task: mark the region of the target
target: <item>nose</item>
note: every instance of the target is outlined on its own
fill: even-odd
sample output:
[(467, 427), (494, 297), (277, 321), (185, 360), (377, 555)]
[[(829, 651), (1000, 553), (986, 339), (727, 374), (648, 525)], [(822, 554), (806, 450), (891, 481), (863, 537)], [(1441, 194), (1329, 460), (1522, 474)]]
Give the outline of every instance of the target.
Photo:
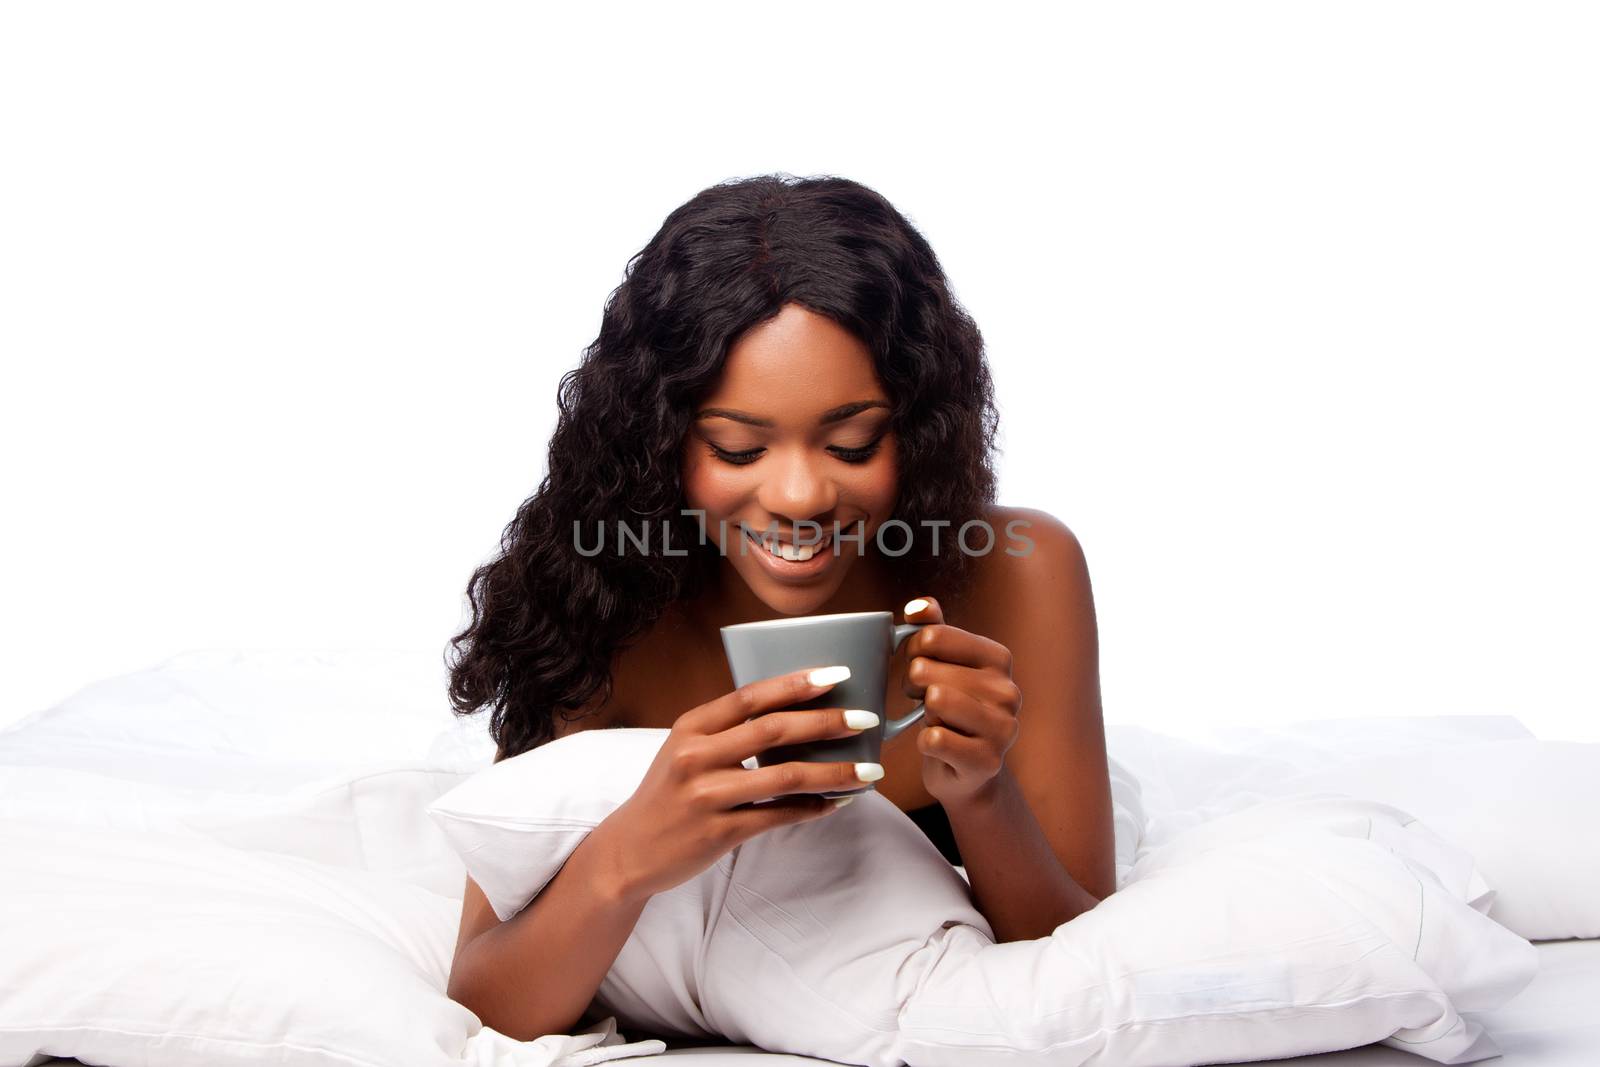
[(800, 447), (786, 451), (777, 463), (769, 464), (767, 468), (771, 476), (764, 480), (757, 493), (757, 501), (766, 512), (791, 522), (802, 520), (820, 521), (817, 516), (827, 513), (835, 506), (838, 497), (837, 488), (807, 449)]

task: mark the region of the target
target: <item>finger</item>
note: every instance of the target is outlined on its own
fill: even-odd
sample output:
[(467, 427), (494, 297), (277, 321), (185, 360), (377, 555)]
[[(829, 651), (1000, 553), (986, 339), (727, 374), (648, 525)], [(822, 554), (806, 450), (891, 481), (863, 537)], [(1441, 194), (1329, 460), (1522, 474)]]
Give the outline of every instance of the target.
[(1005, 726), (997, 721), (997, 713), (966, 691), (953, 685), (936, 682), (927, 687), (923, 700), (931, 717), (930, 722), (970, 737), (1001, 736)]
[(845, 806), (827, 798), (815, 797), (788, 797), (757, 805), (742, 807), (726, 813), (723, 817), (732, 828), (731, 832), (736, 844), (778, 827), (822, 818)]
[(990, 777), (999, 772), (998, 757), (992, 744), (985, 739), (965, 736), (942, 726), (926, 728), (917, 739), (918, 750), (925, 756), (938, 759), (963, 775)]
[(790, 761), (754, 769), (736, 768), (710, 771), (700, 776), (699, 784), (704, 802), (713, 810), (728, 810), (742, 805), (805, 793), (864, 791), (868, 783), (858, 777), (856, 764), (851, 762), (832, 762)]
[(704, 735), (718, 733), (765, 712), (783, 708), (817, 697), (850, 676), (849, 667), (816, 665), (750, 683), (681, 715), (673, 727), (685, 732)]
[(1020, 688), (1013, 679), (990, 668), (980, 669), (918, 656), (907, 668), (904, 690), (909, 696), (925, 698), (927, 691), (940, 686), (947, 686), (959, 689), (980, 703), (1012, 715), (1020, 714), (1022, 701)]
[[(698, 742), (706, 760), (705, 768), (735, 766), (773, 747), (804, 742), (857, 736), (877, 723), (878, 717), (865, 709), (836, 708), (771, 711)], [(871, 714), (874, 721), (851, 726), (847, 714), (854, 716)]]
[(923, 656), (972, 667), (994, 670), (1009, 677), (1011, 673), (1012, 659), (1010, 651), (1005, 645), (984, 636), (948, 624), (934, 624), (926, 627), (906, 640), (905, 647), (911, 657)]
[(935, 597), (917, 597), (906, 603), (902, 610), (906, 622), (927, 623), (944, 623), (942, 608)]
[(914, 699), (925, 699), (928, 689), (936, 687), (961, 690), (980, 700), (987, 700), (999, 704), (1003, 695), (999, 690), (1000, 684), (1007, 680), (998, 678), (992, 671), (926, 657), (918, 656), (908, 663), (902, 692)]

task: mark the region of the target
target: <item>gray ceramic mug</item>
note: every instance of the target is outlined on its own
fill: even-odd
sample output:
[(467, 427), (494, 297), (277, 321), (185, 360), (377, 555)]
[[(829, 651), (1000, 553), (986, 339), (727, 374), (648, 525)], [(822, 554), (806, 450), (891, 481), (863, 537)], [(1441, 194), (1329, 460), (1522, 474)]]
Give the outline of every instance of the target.
[[(816, 697), (780, 710), (795, 710), (830, 707), (870, 710), (879, 717), (879, 724), (852, 736), (775, 746), (757, 754), (753, 762), (759, 767), (794, 761), (831, 762), (881, 762), (882, 745), (924, 716), (922, 702), (900, 719), (885, 719), (884, 697), (889, 664), (900, 643), (927, 624), (896, 624), (890, 610), (811, 616), (805, 616), (725, 626), (720, 632), (736, 688), (759, 680), (808, 668), (843, 664), (850, 668), (851, 676)], [(859, 793), (874, 788), (873, 782), (859, 787), (813, 794), (829, 798)]]

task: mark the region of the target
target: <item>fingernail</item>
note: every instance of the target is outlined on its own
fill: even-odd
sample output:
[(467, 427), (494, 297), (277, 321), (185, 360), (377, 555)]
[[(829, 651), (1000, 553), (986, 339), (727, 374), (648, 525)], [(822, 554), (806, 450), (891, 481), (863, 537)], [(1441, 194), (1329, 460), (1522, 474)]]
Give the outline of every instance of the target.
[(903, 610), (903, 614), (908, 615), (914, 614), (928, 607), (928, 600), (921, 598), (916, 598), (906, 603)]
[(813, 669), (806, 676), (809, 683), (816, 686), (831, 685), (842, 681), (850, 677), (850, 667), (843, 665), (838, 665)]
[(852, 802), (856, 797), (852, 795), (834, 798), (831, 802), (834, 808), (842, 807)]
[(861, 730), (876, 726), (879, 722), (879, 716), (871, 711), (865, 710), (852, 709), (844, 711), (844, 718), (846, 725), (853, 729)]
[(857, 762), (855, 766), (858, 780), (865, 782), (871, 782), (876, 781), (884, 777), (884, 769), (880, 763), (868, 762)]

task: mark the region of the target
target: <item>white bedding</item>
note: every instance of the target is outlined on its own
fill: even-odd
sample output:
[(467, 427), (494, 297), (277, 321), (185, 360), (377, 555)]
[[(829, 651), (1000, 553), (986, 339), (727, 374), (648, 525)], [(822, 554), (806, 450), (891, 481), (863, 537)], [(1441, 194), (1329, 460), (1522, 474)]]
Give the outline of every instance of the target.
[[(1600, 1059), (1600, 1025), (1593, 1006), (1600, 1004), (1600, 939), (1539, 942), (1540, 974), (1515, 1001), (1503, 1008), (1475, 1016), (1497, 1038), (1503, 1057), (1486, 1062), (1496, 1067), (1593, 1067)], [(832, 1061), (764, 1052), (749, 1046), (671, 1045), (654, 1059), (667, 1060), (674, 1067), (832, 1067)], [(1424, 1062), (1407, 1053), (1374, 1044), (1357, 1049), (1291, 1058), (1250, 1062), (1257, 1067), (1414, 1067)], [(50, 1058), (36, 1067), (70, 1067), (80, 1062), (73, 1059)]]
[[(424, 805), (487, 764), (492, 753), (481, 720), (457, 722), (445, 706), (432, 653), (245, 653), (222, 650), (179, 657), (151, 671), (98, 684), (0, 733), (0, 824), (11, 843), (0, 878), (0, 944), (34, 932), (27, 911), (45, 896), (91, 885), (118, 848), (143, 857), (160, 841), (178, 864), (253, 863), (252, 891), (269, 901), (273, 892), (363, 929), (365, 948), (412, 971), (408, 988), (437, 1047), (412, 1062), (576, 1067), (622, 1054), (649, 1054), (663, 1047), (636, 1034), (553, 1035), (542, 1043), (516, 1042), (477, 1026), (476, 1019), (442, 995), (464, 874), (460, 861), (421, 812)], [(1600, 768), (1600, 747), (1541, 742), (1509, 717), (1421, 717), (1296, 723), (1272, 730), (1221, 731), (1199, 744), (1115, 724), (1106, 731), (1112, 756), (1135, 773), (1145, 804), (1141, 850), (1217, 815), (1312, 785), (1390, 803), (1476, 839), (1475, 855), (1515, 890), (1487, 913), (1513, 929), (1593, 923), (1600, 847), (1591, 835), (1573, 841), (1570, 812), (1561, 820), (1538, 769)], [(1502, 1050), (1505, 1066), (1600, 1062), (1600, 1033), (1589, 1006), (1600, 1001), (1600, 940), (1540, 944), (1541, 972), (1518, 998), (1477, 1016)], [(1461, 778), (1435, 769), (1515, 766), (1526, 772), (1512, 799), (1526, 796), (1531, 815), (1498, 827), (1472, 814)], [(729, 1046), (667, 1049), (675, 1064), (796, 1064), (829, 1062)], [(239, 990), (223, 990), (236, 1026), (287, 1025), (285, 1005), (298, 991), (285, 986), (281, 1002), (248, 1003)], [(1426, 1063), (1402, 1051), (1372, 1047), (1283, 1061), (1355, 1067)], [(0, 969), (0, 1041), (25, 1041), (7, 1007), (25, 1003), (26, 983)], [(83, 860), (78, 879), (29, 871), (22, 847)], [(1515, 853), (1517, 838), (1548, 842), (1563, 833), (1559, 856)], [(104, 1040), (87, 1062), (143, 1062)], [(158, 955), (145, 967), (153, 987), (169, 974)], [(65, 1051), (85, 1035), (76, 1030), (44, 1051)], [(203, 894), (205, 878), (191, 875), (181, 885)], [(191, 1063), (153, 1054), (148, 1062)], [(43, 1056), (33, 1063), (75, 1063)]]
[[(1532, 984), (1504, 1008), (1474, 1015), (1496, 1039), (1503, 1056), (1485, 1062), (1496, 1067), (1591, 1067), (1600, 1062), (1600, 1023), (1594, 1007), (1600, 1004), (1600, 939), (1538, 942), (1541, 970)], [(831, 1061), (762, 1052), (749, 1046), (670, 1045), (661, 1058), (670, 1059), (671, 1067), (790, 1067), (831, 1065)], [(1283, 1059), (1249, 1061), (1256, 1067), (1416, 1067), (1424, 1061), (1402, 1051), (1370, 1044), (1356, 1049)]]

